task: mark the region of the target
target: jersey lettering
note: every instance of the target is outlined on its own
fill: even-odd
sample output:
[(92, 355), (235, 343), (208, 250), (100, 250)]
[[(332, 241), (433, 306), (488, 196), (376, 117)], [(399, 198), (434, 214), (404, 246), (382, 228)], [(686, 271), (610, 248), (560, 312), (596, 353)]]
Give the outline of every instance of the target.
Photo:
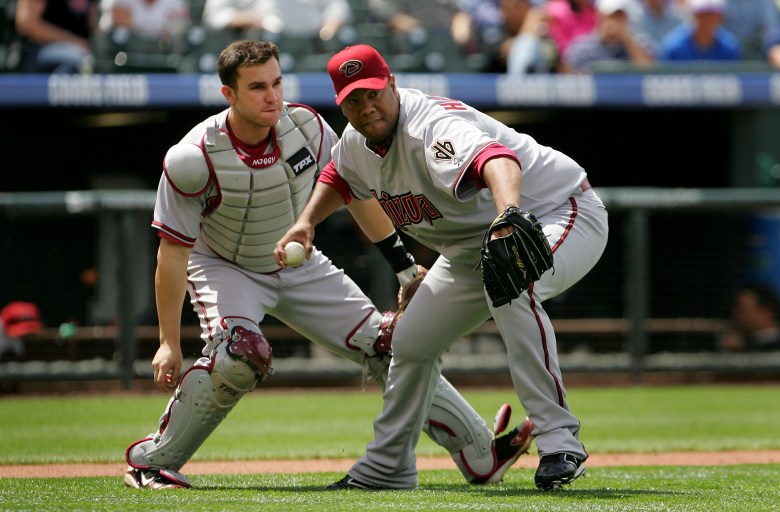
[(431, 225), (437, 219), (444, 217), (425, 195), (415, 195), (410, 192), (396, 196), (391, 196), (385, 192), (379, 194), (372, 189), (371, 193), (377, 199), (387, 215), (393, 221), (394, 225), (401, 227), (422, 223), (424, 221)]
[(253, 159), (250, 165), (253, 168), (266, 167), (275, 163), (277, 159), (277, 155), (272, 155), (274, 156), (270, 156), (259, 158)]
[(444, 97), (430, 96), (430, 98), (439, 101), (442, 108), (446, 110), (460, 110), (464, 111), (468, 108), (460, 101)]
[(446, 110), (466, 110), (466, 108), (461, 102), (455, 101), (454, 100), (446, 103), (442, 103), (441, 106)]
[(408, 219), (409, 223), (414, 224), (421, 222), (423, 214), (421, 206), (417, 202), (415, 197), (410, 194), (406, 194), (399, 198)]
[(391, 219), (394, 225), (399, 226), (403, 226), (407, 224), (404, 217), (403, 212), (400, 208), (400, 204), (397, 203), (391, 199), (387, 198), (388, 197), (386, 193), (382, 195), (387, 199), (378, 199), (381, 205), (390, 219)]

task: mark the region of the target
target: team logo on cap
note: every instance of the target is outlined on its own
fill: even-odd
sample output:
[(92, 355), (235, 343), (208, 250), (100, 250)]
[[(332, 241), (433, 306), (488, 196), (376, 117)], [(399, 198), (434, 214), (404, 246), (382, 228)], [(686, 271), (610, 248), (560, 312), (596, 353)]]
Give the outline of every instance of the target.
[(352, 59), (354, 60), (349, 60), (341, 64), (339, 68), (339, 72), (343, 74), (348, 78), (352, 77), (358, 73), (363, 69), (363, 64), (361, 61)]

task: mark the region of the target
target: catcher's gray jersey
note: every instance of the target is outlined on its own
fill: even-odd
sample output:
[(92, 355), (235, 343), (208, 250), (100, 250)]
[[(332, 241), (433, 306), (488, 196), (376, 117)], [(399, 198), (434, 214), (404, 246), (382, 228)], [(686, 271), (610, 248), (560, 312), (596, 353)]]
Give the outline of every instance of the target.
[[(302, 209), (319, 172), (330, 159), (330, 151), (338, 137), (328, 124), (307, 106), (285, 103), (285, 108), (270, 143), (265, 147), (249, 148), (231, 136), (227, 126), (228, 109), (196, 125), (177, 145), (171, 148), (165, 158), (165, 172), (161, 178), (154, 215), (154, 225), (163, 235), (179, 244), (193, 246), (205, 252), (213, 251), (224, 258), (252, 271), (269, 272), (279, 269), (272, 256), (274, 244), (294, 222)], [(256, 175), (256, 170), (262, 170), (262, 175)]]

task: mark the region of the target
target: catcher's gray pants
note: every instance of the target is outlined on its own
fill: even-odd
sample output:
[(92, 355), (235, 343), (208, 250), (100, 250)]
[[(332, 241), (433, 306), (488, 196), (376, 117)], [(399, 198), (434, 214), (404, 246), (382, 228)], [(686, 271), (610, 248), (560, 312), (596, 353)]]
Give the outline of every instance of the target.
[(453, 342), (467, 335), (492, 316), (506, 345), (510, 370), (516, 392), (529, 417), (536, 425), (536, 441), (540, 455), (565, 451), (585, 459), (587, 453), (578, 438), (580, 422), (569, 410), (558, 361), (555, 334), (542, 302), (562, 292), (580, 280), (597, 262), (606, 246), (608, 230), (606, 209), (592, 189), (572, 197), (571, 201), (539, 219), (554, 251), (554, 273), (551, 269), (527, 291), (508, 305), (493, 309), (485, 292), (480, 272), (474, 270), (474, 264), (454, 263), (441, 256), (430, 270), (397, 326), (393, 340), (394, 352), (384, 397), (384, 405), (374, 424), (375, 437), (368, 445), (366, 454), (355, 463), (349, 472), (352, 477), (374, 485), (393, 486), (415, 479), (414, 450), (433, 399), (442, 364), (441, 355), (448, 350)]

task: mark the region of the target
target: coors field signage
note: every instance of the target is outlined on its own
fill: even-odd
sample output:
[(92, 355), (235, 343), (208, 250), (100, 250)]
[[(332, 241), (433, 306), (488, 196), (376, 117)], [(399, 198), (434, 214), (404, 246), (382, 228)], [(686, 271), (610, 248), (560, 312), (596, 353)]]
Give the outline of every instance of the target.
[[(595, 107), (603, 106), (666, 107), (707, 107), (726, 108), (780, 106), (780, 74), (765, 72), (743, 73), (613, 73), (589, 75), (539, 75), (517, 76), (482, 74), (398, 74), (398, 86), (417, 88), (429, 94), (454, 97), (480, 108), (501, 107)], [(200, 107), (225, 106), (226, 102), (219, 92), (219, 80), (216, 74), (148, 74), (73, 75), (0, 74), (0, 106), (7, 107), (178, 107)], [(316, 108), (333, 108), (332, 87), (326, 74), (285, 75), (285, 97), (290, 101), (304, 103)]]

